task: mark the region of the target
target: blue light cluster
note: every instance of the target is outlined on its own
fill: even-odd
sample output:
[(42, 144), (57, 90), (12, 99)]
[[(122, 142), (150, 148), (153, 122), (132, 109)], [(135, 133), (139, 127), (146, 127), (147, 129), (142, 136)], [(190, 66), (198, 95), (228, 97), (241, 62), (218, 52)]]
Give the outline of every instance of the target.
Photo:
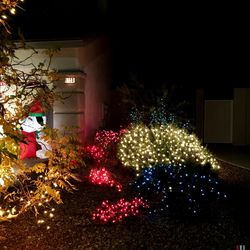
[(181, 118), (181, 117), (176, 115), (172, 112), (170, 112), (170, 108), (168, 106), (168, 101), (166, 97), (162, 97), (158, 105), (159, 106), (151, 107), (149, 111), (141, 110), (136, 107), (136, 106), (132, 107), (130, 112), (129, 113), (129, 121), (134, 124), (137, 124), (144, 123), (148, 125), (157, 125), (155, 124), (161, 125), (174, 124), (178, 127), (186, 130), (190, 132), (193, 130), (190, 121), (185, 118)]
[(181, 128), (188, 130), (188, 131), (191, 130), (191, 126), (190, 121), (189, 121), (186, 119), (182, 119), (182, 118), (177, 116), (171, 112), (168, 111), (170, 110), (167, 106), (167, 99), (165, 98), (161, 98), (160, 102), (159, 107), (155, 108), (151, 114), (150, 115), (150, 124), (153, 125), (158, 124), (163, 125), (170, 124), (174, 124)]
[(142, 122), (143, 122), (143, 117), (142, 113), (137, 109), (139, 108), (133, 107), (132, 108), (129, 114), (130, 123), (131, 122), (135, 124), (138, 124)]
[(151, 114), (150, 117), (150, 123), (153, 124), (167, 124), (173, 122), (174, 116), (170, 115), (167, 114), (166, 99), (167, 98), (161, 98), (160, 102), (159, 107), (155, 108)]
[(151, 201), (151, 205), (152, 209), (149, 213), (166, 213), (173, 212), (190, 213), (194, 215), (198, 214), (212, 202), (218, 199), (224, 199), (228, 197), (225, 193), (220, 191), (221, 186), (215, 173), (207, 166), (192, 166), (186, 165), (180, 166), (159, 164), (153, 167), (143, 169), (139, 177), (135, 181), (130, 184), (138, 193), (140, 195)]

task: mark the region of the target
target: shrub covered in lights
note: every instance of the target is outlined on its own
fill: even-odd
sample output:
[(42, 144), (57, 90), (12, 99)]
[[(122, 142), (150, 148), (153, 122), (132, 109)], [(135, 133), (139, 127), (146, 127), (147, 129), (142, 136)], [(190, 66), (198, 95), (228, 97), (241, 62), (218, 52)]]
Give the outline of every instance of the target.
[[(62, 203), (60, 194), (63, 189), (71, 191), (75, 188), (72, 179), (78, 179), (76, 174), (75, 169), (84, 164), (82, 160), (82, 147), (77, 139), (67, 133), (53, 129), (44, 130), (44, 136), (38, 139), (43, 139), (44, 143), (41, 147), (49, 145), (48, 153), (46, 152), (47, 161), (32, 165), (26, 164), (22, 159), (21, 145), (28, 144), (28, 137), (24, 138), (24, 134), (19, 130), (22, 126), (35, 101), (39, 100), (46, 112), (50, 108), (57, 96), (54, 90), (53, 84), (58, 78), (56, 70), (50, 68), (53, 55), (55, 51), (50, 49), (43, 52), (42, 62), (38, 62), (34, 58), (39, 52), (25, 44), (22, 38), (20, 42), (14, 43), (8, 21), (8, 16), (15, 13), (16, 8), (22, 8), (18, 5), (24, 0), (6, 0), (0, 2), (0, 222), (12, 219), (29, 210), (33, 209), (36, 215), (43, 210), (42, 214), (47, 215), (51, 218), (53, 217), (54, 208), (47, 209), (53, 201), (57, 203)], [(28, 50), (27, 58), (17, 55), (18, 49)], [(41, 217), (37, 222), (42, 224), (45, 220)], [(36, 143), (32, 148), (36, 150)]]
[(183, 110), (185, 101), (174, 106), (166, 94), (160, 98), (158, 97), (155, 105), (150, 106), (146, 110), (142, 108), (138, 108), (137, 106), (132, 107), (129, 114), (129, 118), (131, 123), (136, 124), (140, 124), (142, 123), (148, 125), (161, 125), (174, 124), (181, 128), (182, 128), (192, 132), (193, 128), (190, 121), (187, 117), (187, 115)]
[(98, 165), (110, 165), (112, 161), (116, 161), (116, 147), (121, 135), (127, 131), (125, 129), (121, 129), (121, 130), (117, 132), (110, 130), (103, 130), (97, 131), (95, 135), (94, 142), (92, 145), (87, 145), (84, 149), (84, 151), (89, 158), (93, 160)]
[(122, 188), (122, 186), (119, 182), (115, 180), (110, 172), (104, 167), (100, 168), (93, 168), (90, 170), (89, 177), (90, 182), (97, 185), (102, 185), (107, 186), (114, 187), (118, 190), (117, 191), (121, 192)]
[(112, 203), (107, 200), (102, 202), (101, 206), (100, 206), (93, 212), (92, 217), (94, 221), (99, 222), (106, 223), (110, 222), (115, 223), (120, 222), (129, 216), (134, 216), (138, 215), (142, 207), (143, 208), (148, 208), (148, 205), (146, 201), (141, 198), (136, 197), (128, 201), (123, 198), (117, 201), (116, 203)]
[(134, 168), (139, 171), (143, 168), (162, 163), (167, 164), (173, 164), (177, 166), (181, 166), (188, 162), (197, 165), (203, 166), (206, 164), (210, 164), (213, 169), (219, 169), (219, 164), (213, 156), (207, 149), (203, 147), (198, 139), (194, 134), (190, 134), (183, 129), (177, 128), (174, 124), (158, 125), (147, 126), (143, 124), (132, 124), (130, 128), (121, 137), (118, 147), (118, 156), (123, 165)]
[(4, 0), (6, 1), (1, 1), (0, 6), (0, 26), (3, 25), (6, 30), (8, 26), (7, 20), (8, 21), (10, 15), (15, 15), (16, 13), (16, 8), (20, 8), (19, 4), (25, 1), (23, 0)]
[[(42, 209), (46, 211), (51, 205), (53, 200), (57, 204), (62, 203), (61, 194), (61, 190), (73, 191), (75, 187), (72, 180), (79, 180), (77, 174), (74, 170), (84, 165), (81, 154), (80, 156), (82, 145), (72, 136), (68, 136), (56, 129), (48, 129), (43, 132), (45, 133), (44, 138), (51, 146), (51, 150), (47, 151), (48, 163), (38, 163), (28, 167), (23, 161), (18, 158), (8, 158), (4, 156), (0, 166), (0, 222), (8, 220), (16, 217), (32, 208), (38, 216)], [(7, 145), (13, 149), (17, 148), (16, 143), (12, 142), (12, 144), (5, 142)], [(43, 223), (45, 219), (39, 219), (37, 223)], [(51, 211), (47, 216), (53, 217), (53, 213)]]
[(222, 187), (218, 180), (216, 173), (214, 172), (208, 164), (202, 167), (190, 165), (185, 165), (179, 166), (171, 164), (159, 164), (152, 167), (144, 168), (137, 179), (129, 185), (139, 193), (137, 194), (151, 201), (150, 206), (150, 213), (162, 213), (166, 214), (173, 213), (180, 213), (184, 215), (191, 214), (197, 215), (207, 210), (212, 203), (219, 199), (226, 199), (226, 194), (221, 191)]

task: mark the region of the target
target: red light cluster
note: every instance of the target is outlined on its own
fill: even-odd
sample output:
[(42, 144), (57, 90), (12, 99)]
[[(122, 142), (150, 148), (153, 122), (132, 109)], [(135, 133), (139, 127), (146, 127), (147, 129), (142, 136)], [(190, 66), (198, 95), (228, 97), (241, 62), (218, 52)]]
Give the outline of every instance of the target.
[(118, 182), (113, 179), (110, 172), (106, 169), (103, 167), (101, 168), (95, 168), (91, 169), (89, 176), (89, 179), (91, 183), (98, 185), (107, 185), (111, 187), (114, 187), (120, 192), (122, 188), (122, 185)]
[(100, 147), (95, 145), (90, 145), (85, 147), (85, 152), (89, 154), (97, 163), (100, 163), (105, 157), (105, 153), (103, 149), (103, 148)]
[(96, 144), (101, 145), (102, 147), (107, 149), (110, 146), (114, 143), (118, 142), (120, 134), (117, 132), (111, 131), (113, 130), (108, 131), (102, 130), (104, 131), (98, 131), (95, 136), (95, 140)]
[(93, 220), (98, 220), (104, 223), (110, 222), (115, 223), (122, 221), (125, 218), (129, 216), (135, 216), (140, 213), (139, 212), (139, 207), (147, 208), (148, 204), (141, 198), (136, 197), (130, 201), (125, 201), (124, 198), (120, 199), (117, 203), (113, 204), (111, 203), (107, 200), (102, 202), (101, 206), (95, 210), (92, 215)]
[(128, 130), (122, 129), (118, 132), (115, 132), (111, 130), (109, 131), (104, 130), (96, 132), (95, 137), (94, 143), (95, 144), (84, 147), (84, 153), (86, 153), (98, 164), (106, 164), (108, 160), (116, 155), (116, 144), (120, 141), (120, 136)]

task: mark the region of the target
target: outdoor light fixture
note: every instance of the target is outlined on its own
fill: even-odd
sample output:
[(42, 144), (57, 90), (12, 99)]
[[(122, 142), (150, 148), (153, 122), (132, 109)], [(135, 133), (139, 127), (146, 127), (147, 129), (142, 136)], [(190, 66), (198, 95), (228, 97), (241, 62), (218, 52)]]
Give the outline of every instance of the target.
[(76, 77), (65, 77), (65, 79), (64, 83), (67, 84), (75, 84), (76, 82)]
[(86, 75), (83, 71), (77, 70), (63, 70), (58, 72), (61, 80), (59, 81), (64, 84), (65, 87), (77, 87), (81, 80), (79, 79), (85, 79)]

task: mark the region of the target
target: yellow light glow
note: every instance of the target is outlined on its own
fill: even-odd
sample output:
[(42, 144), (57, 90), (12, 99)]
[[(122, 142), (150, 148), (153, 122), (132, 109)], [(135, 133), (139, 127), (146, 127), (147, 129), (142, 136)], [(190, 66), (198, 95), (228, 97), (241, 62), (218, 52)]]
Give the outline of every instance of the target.
[(5, 211), (1, 209), (0, 210), (0, 217), (2, 217), (5, 213)]
[(133, 125), (128, 132), (123, 135), (118, 146), (118, 156), (124, 165), (134, 167), (138, 171), (142, 168), (151, 166), (157, 163), (160, 163), (181, 165), (187, 161), (203, 165), (207, 163), (211, 164), (213, 169), (218, 169), (219, 165), (214, 156), (205, 149), (195, 135), (189, 134), (184, 130), (178, 128), (173, 125), (165, 125), (150, 127), (150, 128), (144, 125)]
[(76, 78), (74, 77), (66, 77), (65, 80), (65, 84), (75, 84), (76, 82)]
[(10, 11), (10, 13), (14, 15), (15, 13), (16, 15), (16, 9), (15, 8), (11, 8)]

